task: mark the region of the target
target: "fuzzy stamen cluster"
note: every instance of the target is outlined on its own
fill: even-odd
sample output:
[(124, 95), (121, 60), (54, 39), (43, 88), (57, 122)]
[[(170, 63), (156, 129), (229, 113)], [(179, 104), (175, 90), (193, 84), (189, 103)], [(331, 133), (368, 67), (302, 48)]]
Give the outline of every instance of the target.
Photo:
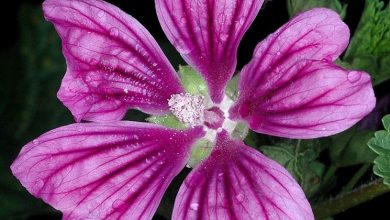
[(173, 94), (168, 101), (169, 108), (171, 111), (181, 122), (190, 127), (198, 126), (203, 124), (204, 120), (205, 100), (203, 96), (199, 95), (192, 95), (188, 93), (181, 93), (179, 94)]

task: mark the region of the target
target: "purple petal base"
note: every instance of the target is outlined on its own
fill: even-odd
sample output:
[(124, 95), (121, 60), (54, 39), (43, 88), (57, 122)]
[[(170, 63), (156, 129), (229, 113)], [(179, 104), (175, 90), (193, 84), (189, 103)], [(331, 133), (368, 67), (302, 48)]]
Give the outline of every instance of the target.
[(266, 219), (279, 220), (283, 219), (306, 220), (313, 220), (314, 218), (309, 204), (301, 188), (293, 178), (283, 167), (251, 148), (246, 146), (240, 141), (230, 139), (225, 132), (218, 134), (217, 145), (209, 158), (204, 161), (190, 173), (181, 187), (177, 196), (175, 203), (173, 215), (173, 220), (186, 220), (205, 219), (216, 220), (220, 219), (233, 220), (249, 220)]

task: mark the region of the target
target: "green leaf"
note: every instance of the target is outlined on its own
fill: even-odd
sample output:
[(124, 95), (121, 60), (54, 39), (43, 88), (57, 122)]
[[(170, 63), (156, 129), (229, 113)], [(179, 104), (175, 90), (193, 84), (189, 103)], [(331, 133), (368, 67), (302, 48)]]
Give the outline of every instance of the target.
[(344, 18), (346, 14), (347, 5), (346, 4), (342, 4), (339, 0), (287, 0), (287, 6), (290, 17), (292, 17), (301, 12), (302, 12), (318, 7), (324, 7), (329, 8), (335, 11), (340, 14), (341, 17)]
[(259, 149), (267, 156), (276, 161), (285, 167), (294, 177), (304, 190), (306, 194), (306, 196), (310, 197), (316, 193), (319, 188), (321, 182), (321, 178), (323, 174), (325, 168), (323, 164), (316, 160), (318, 158), (320, 149), (318, 141), (308, 141), (298, 140), (296, 144), (284, 143), (280, 143), (274, 146), (263, 146)]
[(334, 136), (330, 137), (331, 142), (330, 143), (329, 152), (332, 163), (337, 167), (345, 167), (359, 164), (370, 163), (375, 159), (375, 154), (370, 150), (366, 144), (373, 135), (375, 131), (367, 131), (359, 130), (356, 126)]
[(366, 0), (365, 7), (362, 16), (344, 57), (342, 61), (350, 63), (353, 68), (364, 70), (370, 73), (372, 78), (374, 86), (386, 80), (390, 79), (390, 3), (384, 8), (384, 2), (379, 0)]
[(373, 150), (378, 156), (374, 161), (374, 165), (373, 170), (375, 174), (383, 178), (384, 179), (384, 183), (388, 185), (390, 188), (390, 115), (386, 115), (382, 120), (385, 130), (383, 130), (375, 132), (375, 136), (371, 139), (369, 140), (368, 145), (372, 151)]
[(165, 127), (180, 129), (184, 129), (186, 128), (185, 125), (180, 122), (174, 115), (170, 114), (169, 115), (157, 116), (151, 116), (147, 118), (146, 117), (146, 121), (164, 126)]
[(203, 78), (201, 77), (199, 73), (189, 66), (183, 66), (179, 65), (179, 70), (178, 72), (182, 82), (182, 84), (187, 92), (194, 95), (201, 95), (208, 96), (208, 89)]

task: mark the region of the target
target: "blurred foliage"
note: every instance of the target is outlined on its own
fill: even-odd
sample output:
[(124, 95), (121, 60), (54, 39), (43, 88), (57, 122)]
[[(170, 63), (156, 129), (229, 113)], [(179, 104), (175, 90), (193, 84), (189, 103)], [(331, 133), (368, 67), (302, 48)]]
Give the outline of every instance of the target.
[(350, 44), (342, 61), (349, 63), (352, 68), (364, 70), (370, 73), (372, 78), (374, 86), (389, 79), (390, 79), (390, 3), (385, 8), (385, 2), (378, 0), (365, 0), (365, 7), (359, 24), (350, 42)]
[(346, 4), (342, 4), (339, 0), (287, 0), (287, 6), (290, 17), (292, 17), (301, 12), (302, 12), (318, 7), (324, 7), (329, 8), (335, 11), (340, 14), (341, 17), (344, 18), (346, 14), (347, 6)]
[(368, 143), (369, 147), (379, 156), (374, 160), (374, 164), (375, 164), (373, 169), (375, 174), (383, 178), (384, 179), (384, 183), (388, 185), (390, 188), (390, 115), (386, 115), (382, 120), (385, 130), (382, 130), (375, 132), (375, 137), (372, 138)]
[(331, 141), (329, 144), (329, 151), (331, 160), (335, 167), (345, 167), (350, 166), (367, 163), (372, 163), (376, 155), (370, 150), (366, 144), (373, 135), (375, 131), (365, 130), (361, 130), (356, 126), (352, 128), (331, 137)]
[[(377, 85), (389, 79), (390, 79), (390, 4), (386, 5), (384, 1), (378, 0), (366, 0), (363, 13), (357, 28), (351, 39), (349, 46), (342, 60), (338, 60), (338, 64), (350, 69), (357, 69), (367, 71), (372, 76), (373, 84)], [(342, 18), (345, 18), (348, 5), (340, 3), (340, 0), (287, 0), (288, 11), (291, 17), (301, 12), (317, 7), (324, 7), (332, 9), (339, 13)]]
[[(53, 27), (43, 20), (41, 8), (23, 5), (19, 13), (19, 27), (20, 37), (18, 44), (0, 52), (3, 78), (0, 82), (0, 111), (1, 115), (0, 158), (0, 219), (27, 219), (31, 216), (43, 213), (57, 213), (52, 208), (30, 195), (10, 173), (9, 166), (25, 143), (48, 130), (73, 122), (71, 114), (55, 97), (65, 70), (65, 61), (61, 52), (60, 40)], [(375, 159), (376, 155), (366, 146), (367, 141), (373, 136), (374, 130), (362, 130), (356, 126), (338, 135), (314, 141), (304, 140), (297, 141), (272, 137), (251, 132), (245, 141), (265, 154), (285, 166), (301, 185), (309, 198), (328, 195), (329, 190), (323, 190), (324, 186), (329, 187), (329, 177), (335, 178), (336, 169), (375, 162), (374, 172), (385, 179), (386, 184), (390, 184), (390, 116), (382, 119), (386, 130), (376, 132), (374, 137), (368, 142), (371, 149), (380, 156)], [(371, 73), (375, 85), (390, 79), (390, 5), (385, 6), (383, 2), (378, 0), (367, 0), (361, 20), (346, 53), (340, 63), (350, 68), (364, 70)], [(287, 0), (288, 11), (291, 16), (314, 7), (329, 7), (345, 18), (347, 6), (336, 0)], [(158, 210), (160, 214), (169, 219), (171, 215), (176, 194), (189, 169), (185, 169), (179, 176), (175, 178), (165, 194)], [(178, 71), (186, 89), (195, 94), (208, 92), (204, 82), (189, 66), (181, 66)], [(169, 43), (164, 38), (161, 45), (175, 68), (184, 62)], [(158, 117), (148, 117), (148, 121), (170, 127), (183, 128), (172, 115)], [(227, 92), (230, 97), (237, 97), (237, 76), (228, 85)], [(137, 111), (130, 111), (125, 119), (143, 121), (146, 115)]]
[(261, 146), (260, 149), (265, 155), (276, 161), (285, 167), (291, 173), (301, 186), (305, 192), (307, 197), (311, 197), (316, 193), (320, 186), (321, 180), (322, 174), (323, 176), (325, 166), (317, 160), (320, 152), (320, 147), (318, 141), (299, 140), (294, 143), (288, 143), (282, 142), (278, 144), (271, 146)]
[(0, 158), (0, 219), (25, 219), (29, 216), (44, 213), (55, 212), (51, 208), (31, 196), (10, 173), (9, 166), (23, 145), (29, 140), (50, 129), (62, 124), (70, 123), (72, 119), (70, 115), (58, 100), (55, 95), (65, 69), (65, 64), (61, 52), (59, 39), (52, 26), (42, 19), (43, 15), (40, 8), (25, 5), (20, 8), (19, 15), (19, 25), (20, 39), (16, 46), (0, 53), (4, 74), (2, 74), (1, 87), (4, 96), (0, 108), (2, 119)]

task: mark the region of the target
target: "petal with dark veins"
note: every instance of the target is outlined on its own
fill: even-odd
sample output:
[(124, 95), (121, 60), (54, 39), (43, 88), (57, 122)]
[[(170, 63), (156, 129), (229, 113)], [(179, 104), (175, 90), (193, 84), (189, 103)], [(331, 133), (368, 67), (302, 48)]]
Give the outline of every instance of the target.
[(157, 13), (162, 27), (168, 38), (180, 53), (184, 59), (198, 71), (205, 79), (208, 85), (211, 97), (215, 103), (221, 102), (223, 98), (225, 86), (232, 76), (235, 70), (237, 61), (237, 48), (243, 36), (255, 18), (263, 3), (263, 0), (237, 0), (233, 1), (219, 0), (196, 0), (198, 1), (186, 0), (181, 1), (173, 0), (155, 0)]
[(172, 94), (176, 94), (183, 91), (177, 74), (149, 32), (136, 20), (111, 4), (97, 0), (46, 0), (43, 4), (44, 15), (47, 20), (53, 23), (62, 40), (63, 51), (67, 64), (67, 70), (58, 94), (59, 99), (69, 108), (77, 121), (86, 120), (107, 122), (121, 120), (129, 108), (134, 108), (152, 114), (163, 114), (169, 111), (167, 101)]
[(239, 88), (241, 99), (251, 95), (255, 91), (258, 86), (267, 83), (267, 77), (275, 72), (282, 72), (289, 68), (297, 62), (308, 59), (317, 60), (335, 61), (348, 45), (349, 37), (349, 28), (341, 19), (337, 13), (331, 10), (323, 8), (317, 8), (312, 10), (302, 13), (295, 17), (257, 45), (251, 61), (243, 69), (240, 74), (239, 84)]
[(11, 167), (13, 173), (20, 181), (25, 188), (35, 196), (43, 199), (46, 203), (63, 212), (65, 219), (151, 219), (159, 204), (164, 192), (173, 178), (185, 165), (188, 159), (191, 144), (202, 135), (202, 130), (198, 128), (185, 131), (177, 131), (145, 123), (125, 122), (103, 123), (73, 124), (50, 131), (24, 146), (21, 152)]
[(209, 158), (205, 160), (191, 172), (180, 189), (176, 199), (173, 214), (173, 220), (188, 220), (203, 219), (216, 220), (220, 219), (233, 220), (256, 220), (260, 219), (281, 220), (314, 220), (313, 214), (309, 203), (299, 185), (288, 172), (281, 166), (250, 147), (246, 146), (240, 141), (230, 139), (226, 133), (219, 133), (216, 146)]
[(369, 113), (375, 107), (376, 100), (371, 82), (370, 77), (367, 73), (360, 71), (351, 71), (343, 69), (329, 62), (323, 61), (314, 61), (308, 60), (299, 62), (283, 72), (277, 73), (273, 73), (267, 76), (267, 83), (259, 85), (250, 98), (242, 99), (237, 102), (230, 111), (232, 117), (237, 119), (246, 121), (251, 129), (257, 132), (281, 137), (307, 139), (327, 136), (338, 133), (351, 127)]
[(251, 129), (261, 133), (283, 137), (307, 139), (331, 135), (342, 131), (350, 127), (371, 111), (375, 104), (375, 98), (369, 75), (363, 71), (346, 70), (338, 67), (333, 63), (344, 50), (348, 44), (349, 36), (349, 29), (336, 12), (323, 8), (318, 8), (300, 14), (269, 36), (257, 46), (252, 59), (249, 64), (244, 67), (240, 74), (239, 85), (239, 97), (234, 107), (230, 110), (231, 118), (246, 121)]

